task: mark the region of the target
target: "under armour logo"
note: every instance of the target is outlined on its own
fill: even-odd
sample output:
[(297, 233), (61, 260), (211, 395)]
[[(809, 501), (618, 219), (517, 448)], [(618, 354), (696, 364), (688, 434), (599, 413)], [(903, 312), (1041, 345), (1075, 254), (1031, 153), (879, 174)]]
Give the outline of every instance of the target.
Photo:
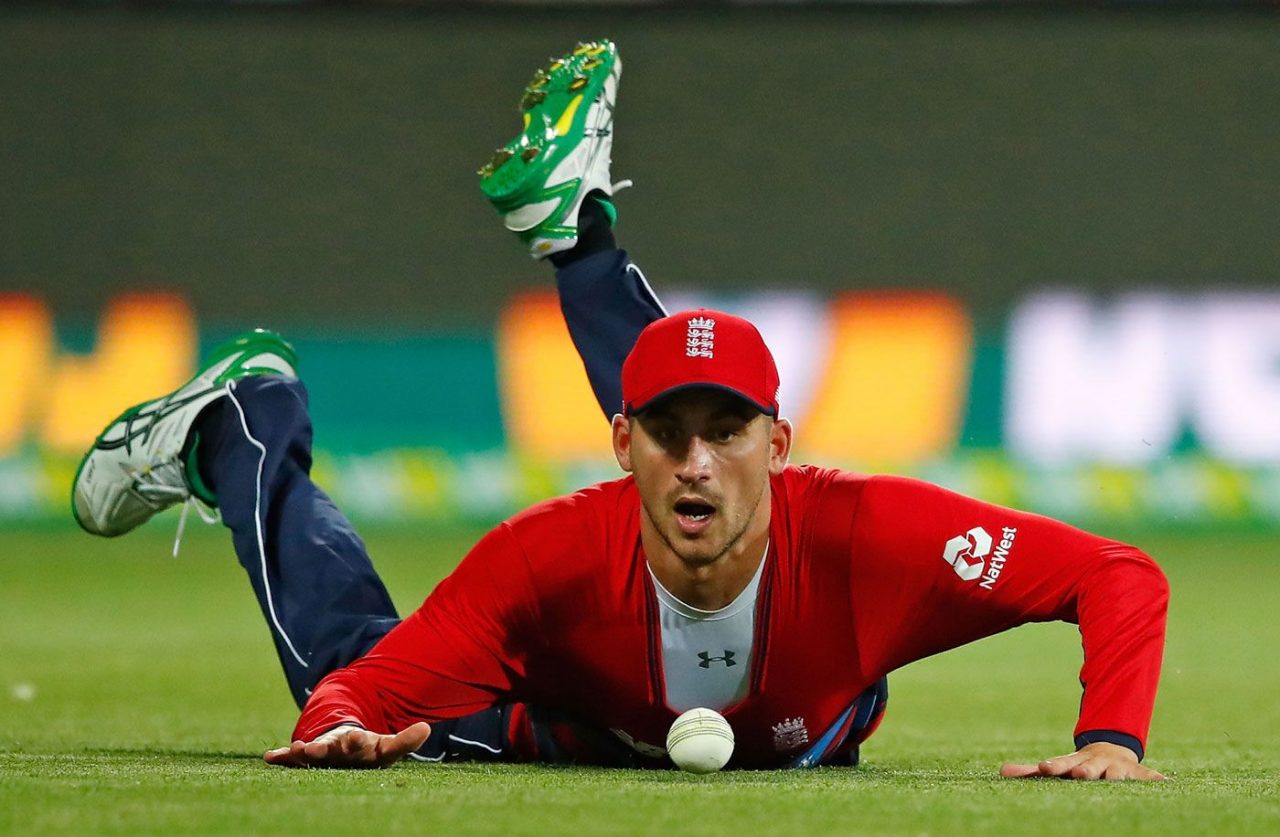
[(707, 651), (698, 652), (698, 656), (701, 661), (698, 666), (707, 670), (713, 662), (723, 662), (728, 668), (737, 664), (734, 659), (735, 651), (725, 649), (723, 656), (712, 657)]

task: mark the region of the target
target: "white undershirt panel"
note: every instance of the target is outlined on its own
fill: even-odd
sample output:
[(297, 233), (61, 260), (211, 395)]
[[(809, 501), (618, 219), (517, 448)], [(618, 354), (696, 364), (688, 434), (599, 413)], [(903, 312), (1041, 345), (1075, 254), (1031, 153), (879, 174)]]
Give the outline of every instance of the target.
[(749, 685), (754, 635), (756, 605), (764, 563), (768, 556), (767, 546), (766, 554), (746, 588), (729, 605), (714, 611), (701, 610), (682, 602), (664, 588), (650, 570), (659, 606), (663, 672), (667, 705), (678, 713), (699, 706), (721, 711), (745, 696)]

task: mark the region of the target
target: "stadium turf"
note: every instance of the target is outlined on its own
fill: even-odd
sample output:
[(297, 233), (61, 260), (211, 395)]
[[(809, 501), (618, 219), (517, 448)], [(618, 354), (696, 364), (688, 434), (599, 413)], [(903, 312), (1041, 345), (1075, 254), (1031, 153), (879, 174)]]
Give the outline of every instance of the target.
[[(1077, 702), (1078, 636), (1071, 625), (1035, 625), (918, 664), (892, 676), (889, 712), (858, 768), (712, 775), (520, 766), (406, 764), (379, 772), (288, 771), (262, 764), (260, 752), (285, 740), (295, 716), (259, 613), (221, 530), (188, 532), (180, 559), (168, 558), (171, 516), (127, 538), (107, 542), (64, 529), (0, 532), (0, 831), (231, 832), (664, 833), (692, 834), (804, 832), (1280, 833), (1280, 628), (1280, 534), (1159, 535), (1131, 538), (1161, 559), (1174, 587), (1170, 638), (1148, 762), (1176, 779), (1162, 785), (1003, 781), (994, 776), (1002, 759), (1033, 759), (1067, 751)], [(411, 609), (459, 556), (475, 533), (371, 532), (368, 544), (402, 610)]]

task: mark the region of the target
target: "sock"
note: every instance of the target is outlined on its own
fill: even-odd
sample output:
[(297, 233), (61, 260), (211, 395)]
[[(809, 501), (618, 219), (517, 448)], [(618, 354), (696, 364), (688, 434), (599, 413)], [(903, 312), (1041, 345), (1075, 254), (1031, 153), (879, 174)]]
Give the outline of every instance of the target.
[(616, 220), (617, 214), (610, 198), (597, 189), (585, 198), (579, 211), (577, 244), (570, 250), (550, 255), (550, 259), (556, 268), (563, 268), (580, 259), (598, 253), (617, 249), (617, 244), (612, 231), (612, 227)]
[(194, 495), (209, 506), (217, 507), (216, 492), (213, 485), (205, 476), (207, 470), (200, 467), (201, 460), (208, 455), (208, 445), (201, 445), (200, 428), (218, 413), (223, 405), (223, 399), (219, 399), (202, 411), (193, 424), (192, 429), (181, 454), (185, 464), (187, 481)]

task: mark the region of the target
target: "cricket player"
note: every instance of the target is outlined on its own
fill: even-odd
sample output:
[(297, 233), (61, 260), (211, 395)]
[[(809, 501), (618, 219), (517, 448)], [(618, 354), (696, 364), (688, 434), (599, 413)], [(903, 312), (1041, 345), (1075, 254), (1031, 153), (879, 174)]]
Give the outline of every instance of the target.
[(108, 425), (84, 459), (73, 486), (73, 512), (83, 529), (106, 537), (124, 534), (170, 504), (199, 501), (220, 511), (268, 623), (292, 693), (302, 709), (290, 744), (264, 753), (267, 763), (290, 766), (377, 767), (408, 757), (429, 761), (476, 758), (670, 767), (662, 745), (674, 717), (693, 706), (720, 710), (736, 732), (732, 768), (769, 768), (857, 764), (859, 747), (884, 718), (888, 673), (913, 661), (1031, 621), (1077, 622), (1083, 639), (1082, 695), (1073, 752), (1033, 764), (1005, 764), (1001, 775), (1102, 779), (1163, 779), (1142, 762), (1161, 666), (1168, 587), (1160, 568), (1139, 550), (1036, 515), (986, 504), (916, 480), (789, 464), (793, 427), (783, 416), (774, 358), (751, 322), (710, 309), (666, 315), (641, 273), (614, 243), (610, 154), (620, 61), (614, 44), (586, 43), (536, 74), (522, 101), (526, 129), (481, 168), (482, 189), (534, 255), (554, 263), (566, 322), (611, 427), (613, 453), (627, 476), (535, 505), (489, 531), (415, 612), (401, 622), (352, 525), (310, 478), (311, 428), (296, 354), (278, 335), (253, 331), (220, 348), (189, 383), (162, 398), (135, 406)]

